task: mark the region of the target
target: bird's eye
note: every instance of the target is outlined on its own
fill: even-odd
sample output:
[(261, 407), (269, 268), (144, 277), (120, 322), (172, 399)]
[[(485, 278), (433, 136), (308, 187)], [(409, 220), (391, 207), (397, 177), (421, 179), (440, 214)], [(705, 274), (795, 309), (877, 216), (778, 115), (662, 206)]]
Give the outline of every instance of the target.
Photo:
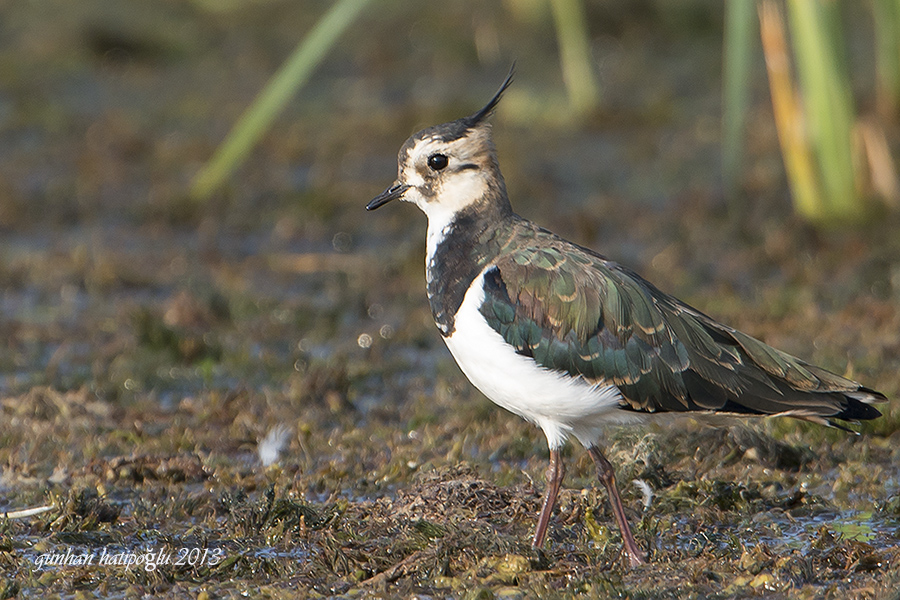
[(432, 154), (428, 159), (427, 163), (430, 168), (436, 171), (439, 171), (445, 168), (448, 164), (448, 156), (441, 154)]

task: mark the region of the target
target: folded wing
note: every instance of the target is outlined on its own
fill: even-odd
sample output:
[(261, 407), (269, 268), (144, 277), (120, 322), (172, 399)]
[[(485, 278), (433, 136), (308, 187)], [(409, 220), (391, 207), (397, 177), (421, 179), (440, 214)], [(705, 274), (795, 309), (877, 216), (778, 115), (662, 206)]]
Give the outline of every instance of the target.
[(491, 326), (521, 354), (532, 358), (541, 366), (596, 382), (612, 383), (620, 388), (627, 409), (639, 411), (710, 411), (749, 414), (784, 414), (813, 421), (830, 423), (829, 419), (862, 420), (879, 417), (881, 413), (870, 404), (886, 400), (884, 396), (855, 382), (805, 362), (720, 323), (659, 290), (629, 270), (541, 229), (534, 229), (528, 246), (506, 251), (484, 275), (485, 300), (480, 310)]

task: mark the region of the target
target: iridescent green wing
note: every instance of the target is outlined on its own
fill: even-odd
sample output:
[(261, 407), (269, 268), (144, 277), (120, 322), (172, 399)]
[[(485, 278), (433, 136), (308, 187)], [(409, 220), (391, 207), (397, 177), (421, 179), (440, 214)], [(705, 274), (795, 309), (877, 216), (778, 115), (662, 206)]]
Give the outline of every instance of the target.
[(649, 412), (707, 410), (754, 414), (792, 413), (803, 418), (826, 416), (849, 419), (873, 418), (879, 411), (845, 394), (867, 395), (873, 392), (851, 381), (787, 355), (747, 335), (727, 327), (662, 292), (632, 272), (588, 250), (569, 243), (542, 230), (526, 230), (516, 237), (516, 247), (506, 247), (484, 276), (485, 299), (480, 309), (489, 324), (521, 354), (532, 358), (543, 367), (581, 377), (589, 381), (616, 384), (629, 408)]

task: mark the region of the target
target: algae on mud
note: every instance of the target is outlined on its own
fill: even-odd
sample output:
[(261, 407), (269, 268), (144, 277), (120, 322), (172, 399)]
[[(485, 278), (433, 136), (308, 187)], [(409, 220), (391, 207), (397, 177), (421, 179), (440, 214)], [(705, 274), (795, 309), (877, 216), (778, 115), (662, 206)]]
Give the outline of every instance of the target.
[[(717, 430), (686, 423), (675, 428), (613, 431), (607, 445), (623, 483), (640, 478), (653, 488), (648, 509), (637, 487), (621, 486), (641, 544), (652, 549), (652, 564), (633, 574), (620, 569), (617, 536), (586, 456), (573, 452), (549, 550), (534, 553), (528, 542), (542, 489), (546, 447), (537, 430), (494, 408), (471, 388), (441, 346), (422, 290), (423, 248), (419, 216), (395, 214), (373, 223), (361, 209), (395, 162), (396, 144), (420, 123), (437, 121), (475, 103), (508, 61), (493, 63), (453, 32), (470, 31), (477, 13), (483, 50), (494, 30), (504, 52), (517, 55), (524, 101), (563, 87), (542, 30), (481, 2), (423, 8), (423, 21), (410, 30), (407, 12), (389, 5), (358, 27), (353, 44), (339, 48), (222, 196), (201, 207), (184, 203), (184, 185), (313, 17), (290, 2), (263, 3), (216, 16), (170, 3), (106, 2), (57, 3), (54, 16), (32, 2), (7, 5), (0, 41), (0, 334), (0, 511), (53, 503), (55, 511), (25, 520), (0, 520), (0, 597), (131, 595), (231, 597), (258, 592), (269, 595), (687, 598), (691, 597), (889, 598), (898, 585), (899, 407), (855, 436), (785, 420)], [(496, 132), (511, 193), (520, 212), (640, 270), (664, 289), (784, 350), (865, 381), (896, 399), (900, 393), (900, 241), (896, 214), (858, 230), (815, 234), (791, 217), (764, 98), (752, 109), (746, 212), (737, 223), (726, 214), (717, 183), (718, 32), (683, 31), (635, 8), (615, 15), (597, 41), (608, 105), (577, 130), (509, 121)], [(36, 568), (35, 556), (65, 550), (223, 549), (222, 562), (145, 569)], [(278, 424), (293, 432), (278, 464), (261, 467), (258, 444)]]

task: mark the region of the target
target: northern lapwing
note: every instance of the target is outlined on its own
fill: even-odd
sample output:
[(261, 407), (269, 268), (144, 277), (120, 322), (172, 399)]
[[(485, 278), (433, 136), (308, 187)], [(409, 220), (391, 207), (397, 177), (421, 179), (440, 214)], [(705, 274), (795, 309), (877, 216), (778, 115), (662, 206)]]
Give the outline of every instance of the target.
[(427, 294), (436, 324), (449, 350), (468, 379), (493, 402), (542, 428), (550, 450), (547, 488), (532, 544), (541, 548), (565, 470), (559, 450), (571, 435), (588, 449), (608, 494), (631, 567), (647, 560), (631, 532), (616, 484), (614, 470), (598, 444), (605, 425), (633, 421), (648, 413), (692, 411), (738, 415), (783, 415), (832, 426), (836, 420), (853, 421), (873, 419), (881, 414), (872, 404), (887, 400), (883, 394), (780, 351), (719, 322), (653, 286), (636, 273), (587, 248), (572, 243), (513, 213), (487, 120), (512, 81), (512, 72), (486, 106), (469, 116), (417, 132), (399, 150), (397, 181), (365, 206), (370, 211), (396, 199), (416, 204), (428, 217), (426, 269)]

